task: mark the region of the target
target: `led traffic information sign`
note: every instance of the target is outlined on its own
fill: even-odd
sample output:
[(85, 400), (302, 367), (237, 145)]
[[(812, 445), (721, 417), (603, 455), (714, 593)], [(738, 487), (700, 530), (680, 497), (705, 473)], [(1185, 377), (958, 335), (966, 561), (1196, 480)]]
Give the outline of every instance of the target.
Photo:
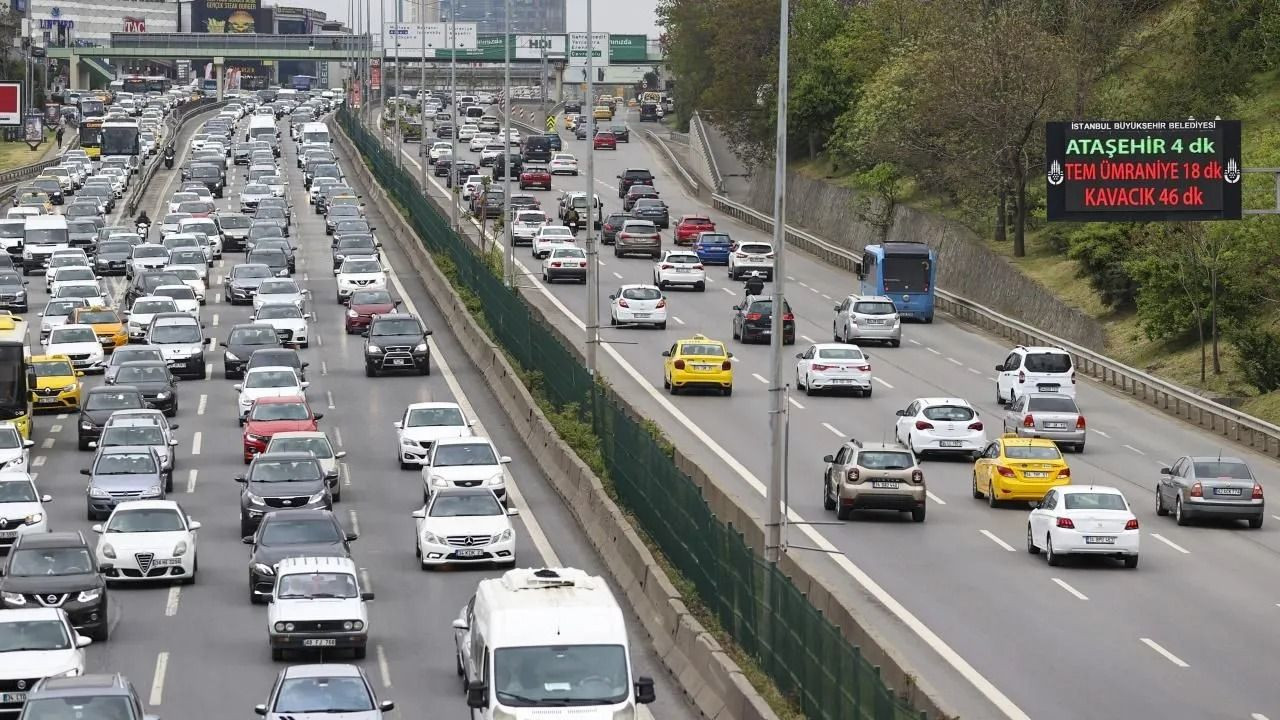
[(1241, 219), (1241, 128), (1239, 120), (1177, 121), (1079, 121), (1046, 123), (1047, 218), (1051, 221), (1181, 221)]

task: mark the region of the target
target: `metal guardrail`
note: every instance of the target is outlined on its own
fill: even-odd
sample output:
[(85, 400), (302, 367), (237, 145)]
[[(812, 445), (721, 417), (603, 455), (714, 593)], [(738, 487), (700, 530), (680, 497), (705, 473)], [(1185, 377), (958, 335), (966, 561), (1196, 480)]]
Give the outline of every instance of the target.
[(641, 132), (644, 139), (651, 144), (656, 146), (665, 156), (672, 167), (676, 170), (687, 190), (695, 196), (700, 196), (702, 188), (699, 183), (684, 167), (667, 144), (663, 141), (651, 130), (644, 128)]
[[(989, 308), (939, 288), (936, 299), (938, 308), (962, 321), (1022, 345), (1057, 346), (1071, 353), (1077, 372), (1199, 427), (1213, 432), (1273, 457), (1280, 457), (1280, 427), (1200, 396), (1188, 390), (999, 313)], [(787, 242), (845, 269), (855, 270), (861, 261), (861, 254), (835, 245), (812, 234), (787, 226), (785, 234)], [(773, 232), (773, 218), (719, 194), (712, 194), (711, 203), (714, 208), (761, 230)]]
[(710, 148), (709, 140), (706, 133), (705, 128), (699, 114), (694, 111), (690, 123), (690, 132), (696, 135), (711, 173), (715, 193), (724, 193), (724, 180), (715, 157)]

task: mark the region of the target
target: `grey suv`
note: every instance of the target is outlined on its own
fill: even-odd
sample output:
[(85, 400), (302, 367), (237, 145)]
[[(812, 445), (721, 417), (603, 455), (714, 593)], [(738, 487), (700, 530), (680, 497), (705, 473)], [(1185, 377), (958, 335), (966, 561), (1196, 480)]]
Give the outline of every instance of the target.
[(313, 509), (321, 508), (332, 510), (333, 502), (325, 472), (319, 461), (310, 453), (288, 453), (277, 452), (257, 454), (253, 459), (246, 474), (236, 476), (235, 480), (244, 485), (240, 499), (240, 531), (242, 537), (253, 534), (267, 513), (276, 510)]
[(20, 720), (47, 720), (51, 718), (75, 717), (80, 718), (111, 718), (115, 720), (159, 720), (156, 716), (146, 714), (139, 695), (129, 680), (119, 673), (111, 674), (89, 674), (77, 677), (57, 677), (40, 680), (28, 696)]
[(882, 296), (868, 296), (850, 295), (834, 307), (835, 315), (833, 322), (833, 338), (836, 342), (857, 343), (868, 341), (882, 342), (897, 348), (901, 342), (901, 321), (898, 311), (890, 298)]
[(629, 219), (624, 221), (621, 230), (614, 235), (614, 257), (620, 257), (633, 253), (647, 255), (655, 260), (660, 258), (662, 249), (661, 236), (657, 226), (650, 220), (635, 220)]
[(829, 511), (835, 510), (839, 520), (849, 520), (854, 510), (889, 510), (910, 512), (913, 522), (924, 522), (926, 515), (926, 485), (924, 475), (911, 451), (905, 446), (894, 443), (864, 443), (852, 438), (843, 444), (834, 456), (829, 454), (822, 459), (825, 463), (823, 498), (824, 508)]

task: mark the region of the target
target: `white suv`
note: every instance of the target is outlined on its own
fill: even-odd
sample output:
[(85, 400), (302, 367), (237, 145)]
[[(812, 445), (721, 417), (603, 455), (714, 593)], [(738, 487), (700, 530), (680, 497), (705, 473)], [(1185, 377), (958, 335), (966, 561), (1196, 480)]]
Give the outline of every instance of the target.
[(769, 243), (757, 241), (745, 241), (737, 244), (729, 255), (728, 266), (729, 279), (736, 280), (753, 271), (761, 272), (765, 277), (766, 281), (771, 281), (773, 276), (775, 255), (773, 246)]
[(1075, 370), (1072, 356), (1062, 348), (1038, 346), (1016, 346), (1008, 355), (1003, 363), (996, 366), (996, 401), (1000, 404), (1013, 401), (1018, 396), (1029, 393), (1054, 393), (1075, 397), (1076, 393)]
[(364, 659), (367, 651), (369, 621), (366, 602), (374, 599), (374, 593), (363, 591), (355, 563), (347, 557), (297, 557), (280, 560), (276, 566), (276, 580), (268, 613), (269, 638), (273, 660), (283, 660), (285, 650), (351, 649), (356, 659)]

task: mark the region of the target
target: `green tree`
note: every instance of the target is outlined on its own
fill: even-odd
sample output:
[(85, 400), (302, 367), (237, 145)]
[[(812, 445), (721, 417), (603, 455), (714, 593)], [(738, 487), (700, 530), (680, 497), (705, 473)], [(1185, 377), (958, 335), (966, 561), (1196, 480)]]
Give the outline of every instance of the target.
[(1239, 365), (1242, 373), (1247, 381), (1262, 393), (1267, 393), (1280, 389), (1280, 339), (1275, 332), (1252, 323), (1245, 323), (1231, 332), (1230, 338), (1239, 355)]
[(711, 83), (713, 71), (708, 50), (714, 40), (714, 26), (715, 0), (700, 2), (688, 0), (660, 0), (657, 8), (659, 25), (663, 28), (662, 43), (668, 69), (675, 79), (674, 94), (677, 123), (682, 128), (687, 128), (692, 113), (702, 107), (704, 94)]

